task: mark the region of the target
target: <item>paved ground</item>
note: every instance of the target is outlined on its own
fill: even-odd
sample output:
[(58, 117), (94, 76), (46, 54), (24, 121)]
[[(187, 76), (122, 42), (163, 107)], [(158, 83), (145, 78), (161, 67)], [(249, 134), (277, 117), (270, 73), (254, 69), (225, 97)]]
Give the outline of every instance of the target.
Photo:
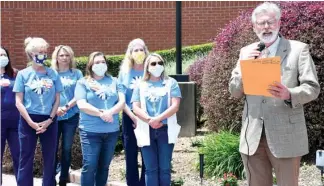
[[(17, 186), (16, 181), (14, 176), (12, 175), (3, 174), (3, 182), (2, 186)], [(42, 186), (42, 182), (41, 179), (38, 178), (34, 178), (34, 186)], [(68, 186), (79, 186), (81, 185), (70, 183), (68, 184), (66, 185)]]

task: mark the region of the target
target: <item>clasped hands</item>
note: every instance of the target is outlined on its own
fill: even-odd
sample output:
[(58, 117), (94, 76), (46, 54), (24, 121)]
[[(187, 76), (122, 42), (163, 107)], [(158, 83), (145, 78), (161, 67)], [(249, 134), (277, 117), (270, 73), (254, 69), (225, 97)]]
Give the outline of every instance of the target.
[(45, 132), (46, 131), (48, 126), (52, 123), (52, 120), (51, 119), (47, 119), (47, 120), (37, 123), (38, 122), (33, 122), (31, 125), (31, 127), (35, 129), (36, 130), (36, 134), (40, 134)]
[(103, 121), (111, 123), (113, 122), (113, 112), (110, 111), (112, 110), (100, 110), (100, 113), (101, 111), (100, 117)]
[[(163, 126), (164, 125), (158, 117), (148, 117), (146, 121), (153, 129), (157, 129)], [(138, 118), (139, 117), (135, 116), (131, 118), (133, 122), (133, 127), (136, 128), (137, 126), (137, 122)]]

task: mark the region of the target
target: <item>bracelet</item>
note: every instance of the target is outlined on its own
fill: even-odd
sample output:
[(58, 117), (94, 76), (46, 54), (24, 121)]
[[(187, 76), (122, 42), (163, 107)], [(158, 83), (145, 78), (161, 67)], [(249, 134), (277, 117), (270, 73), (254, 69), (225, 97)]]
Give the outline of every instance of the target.
[(69, 105), (67, 103), (65, 106), (66, 109), (69, 109)]
[(51, 116), (49, 116), (48, 120), (49, 118), (52, 122), (53, 121), (53, 117)]

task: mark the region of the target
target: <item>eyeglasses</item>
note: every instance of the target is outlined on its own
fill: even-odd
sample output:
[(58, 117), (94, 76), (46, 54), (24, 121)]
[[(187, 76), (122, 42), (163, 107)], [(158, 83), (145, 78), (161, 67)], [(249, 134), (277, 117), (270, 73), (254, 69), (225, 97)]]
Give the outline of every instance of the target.
[(266, 24), (269, 24), (267, 25), (271, 27), (274, 26), (276, 24), (276, 20), (267, 20), (269, 21), (256, 22), (256, 24), (260, 27), (265, 27)]
[(156, 66), (156, 64), (158, 64), (162, 66), (165, 64), (161, 61), (158, 62), (151, 62), (150, 65), (152, 66)]

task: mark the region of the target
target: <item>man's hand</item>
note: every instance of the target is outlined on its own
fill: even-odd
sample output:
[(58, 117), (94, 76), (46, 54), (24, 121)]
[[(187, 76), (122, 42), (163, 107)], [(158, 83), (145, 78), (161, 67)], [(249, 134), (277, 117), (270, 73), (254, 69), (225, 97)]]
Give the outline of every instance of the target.
[(278, 82), (273, 83), (275, 84), (269, 86), (268, 92), (273, 95), (273, 96), (282, 100), (290, 100), (291, 98), (290, 92), (289, 91), (287, 87)]
[(258, 44), (259, 43), (256, 43), (249, 46), (245, 47), (243, 47), (240, 51), (240, 60), (243, 60), (254, 59), (259, 56), (261, 52), (257, 49), (259, 49)]

